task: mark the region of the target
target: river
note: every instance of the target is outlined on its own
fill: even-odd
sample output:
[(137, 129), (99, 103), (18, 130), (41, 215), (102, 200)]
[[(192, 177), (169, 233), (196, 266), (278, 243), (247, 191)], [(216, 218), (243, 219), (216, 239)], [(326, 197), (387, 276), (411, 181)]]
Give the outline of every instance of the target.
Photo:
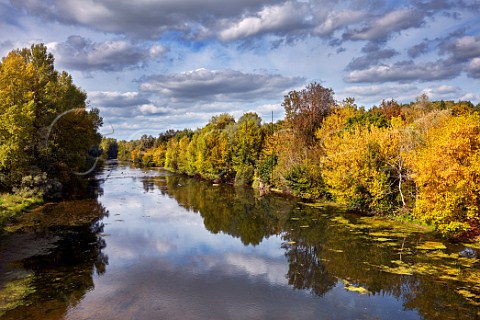
[(0, 236), (0, 319), (339, 319), (478, 319), (480, 315), (480, 270), (477, 249), (468, 246), (443, 242), (425, 229), (380, 219), (363, 217), (326, 206), (316, 206), (272, 194), (261, 196), (250, 188), (237, 188), (227, 185), (217, 186), (157, 169), (147, 170), (113, 162), (107, 164), (97, 176), (98, 180), (91, 198), (46, 205), (26, 215), (6, 233)]

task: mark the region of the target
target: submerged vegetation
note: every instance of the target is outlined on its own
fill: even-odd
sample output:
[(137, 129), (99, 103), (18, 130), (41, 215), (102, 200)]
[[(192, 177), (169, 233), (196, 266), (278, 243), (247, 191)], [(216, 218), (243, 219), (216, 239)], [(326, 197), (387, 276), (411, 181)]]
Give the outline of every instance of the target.
[(196, 130), (168, 131), (160, 134), (157, 138), (144, 135), (141, 139), (133, 141), (104, 141), (105, 149), (117, 151), (119, 159), (151, 166), (159, 166), (173, 171), (214, 181), (214, 183), (227, 182), (257, 187), (263, 191), (278, 190), (304, 199), (333, 201), (352, 210), (369, 215), (389, 215), (417, 221), (430, 225), (449, 238), (475, 238), (479, 235), (480, 151), (480, 108), (467, 101), (430, 101), (425, 93), (410, 104), (400, 104), (393, 100), (384, 100), (380, 105), (367, 110), (356, 105), (352, 97), (339, 103), (335, 102), (332, 89), (328, 89), (315, 82), (302, 90), (291, 92), (284, 97), (285, 119), (274, 123), (264, 123), (256, 113), (246, 113), (236, 121), (230, 114), (221, 114), (212, 118), (206, 126)]

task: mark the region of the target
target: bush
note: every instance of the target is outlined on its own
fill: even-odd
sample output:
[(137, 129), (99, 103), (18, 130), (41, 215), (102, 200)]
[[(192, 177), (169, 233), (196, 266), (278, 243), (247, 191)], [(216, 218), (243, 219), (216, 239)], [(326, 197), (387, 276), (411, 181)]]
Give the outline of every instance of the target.
[(251, 185), (253, 181), (254, 173), (254, 167), (251, 165), (243, 165), (238, 168), (235, 178), (235, 184), (238, 185)]
[(271, 184), (271, 179), (273, 170), (277, 163), (277, 156), (273, 154), (273, 155), (269, 156), (262, 161), (258, 167), (258, 174), (261, 180), (267, 185)]
[(324, 182), (322, 177), (318, 168), (310, 164), (304, 163), (299, 165), (293, 166), (284, 176), (287, 181), (287, 185), (294, 196), (306, 199), (316, 199), (327, 195)]

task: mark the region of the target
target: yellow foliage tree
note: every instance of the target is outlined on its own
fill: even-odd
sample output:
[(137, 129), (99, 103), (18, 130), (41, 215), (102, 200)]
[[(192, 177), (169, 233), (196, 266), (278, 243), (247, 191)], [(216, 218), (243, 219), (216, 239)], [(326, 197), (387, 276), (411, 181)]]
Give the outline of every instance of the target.
[(165, 165), (165, 155), (166, 151), (164, 146), (162, 145), (161, 145), (156, 148), (154, 148), (153, 153), (152, 159), (155, 166), (162, 167)]
[(28, 164), (27, 146), (33, 135), (34, 109), (35, 109), (34, 92), (31, 87), (35, 76), (34, 67), (32, 63), (25, 63), (25, 60), (18, 51), (12, 51), (7, 57), (3, 59), (0, 65), (0, 172), (5, 173), (2, 180), (7, 180), (2, 182), (8, 184), (19, 179), (23, 173), (25, 168)]
[(396, 149), (391, 146), (392, 140), (390, 129), (357, 126), (355, 130), (345, 131), (341, 134), (332, 134), (325, 138), (323, 145), (325, 154), (322, 160), (323, 168), (322, 174), (329, 191), (336, 201), (347, 206), (351, 209), (370, 212), (387, 211), (391, 209), (393, 192), (390, 170), (387, 160), (392, 156), (388, 151)]
[(432, 224), (446, 236), (461, 236), (478, 228), (479, 219), (480, 191), (480, 114), (467, 114), (449, 118), (440, 126), (429, 131), (426, 136), (425, 146), (412, 156), (413, 177), (418, 188), (418, 192), (414, 216), (421, 220)]

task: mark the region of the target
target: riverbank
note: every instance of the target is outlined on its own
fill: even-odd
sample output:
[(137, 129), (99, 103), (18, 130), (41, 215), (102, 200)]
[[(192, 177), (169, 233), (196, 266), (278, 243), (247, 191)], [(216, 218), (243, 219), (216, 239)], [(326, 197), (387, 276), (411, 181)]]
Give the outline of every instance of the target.
[[(8, 229), (16, 232), (3, 232), (0, 243), (0, 287), (5, 302), (0, 304), (0, 319), (44, 319), (49, 317), (74, 319), (119, 317), (141, 319), (182, 316), (186, 318), (225, 319), (235, 310), (266, 310), (277, 318), (333, 318), (434, 319), (477, 319), (480, 299), (479, 250), (471, 246), (444, 240), (429, 230), (393, 221), (386, 217), (366, 216), (347, 212), (333, 203), (319, 204), (270, 193), (260, 197), (254, 189), (221, 184), (214, 187), (212, 183), (175, 174), (159, 169), (151, 170), (124, 164), (110, 163), (95, 176), (101, 183), (94, 185), (98, 197), (84, 200), (68, 200), (53, 204), (45, 204), (19, 217)], [(159, 298), (176, 303), (160, 304)]]
[(15, 194), (4, 193), (0, 195), (0, 230), (3, 230), (4, 226), (13, 219), (17, 217), (23, 213), (36, 207), (40, 205), (44, 202), (42, 198), (34, 197), (30, 197), (26, 198)]
[[(467, 236), (452, 238), (447, 237), (433, 226), (414, 218), (411, 213), (412, 212), (404, 211), (398, 214), (386, 212), (374, 214), (359, 213), (359, 215), (374, 220), (382, 220), (386, 223), (396, 224), (400, 227), (405, 226), (412, 228), (424, 230), (425, 233), (433, 233), (438, 238), (442, 238), (453, 243), (465, 243), (476, 248), (480, 248), (480, 238), (473, 236)], [(321, 209), (327, 207), (336, 207), (338, 210), (356, 212), (348, 209), (346, 205), (331, 200), (311, 199), (305, 199), (296, 195), (286, 187), (265, 186), (264, 184), (259, 184), (257, 179), (250, 185), (245, 186), (258, 191), (261, 196), (270, 193), (276, 194), (283, 197), (296, 199), (298, 202), (310, 207)], [(161, 169), (171, 173), (193, 179), (210, 182), (214, 186), (221, 184), (234, 185), (234, 182), (220, 179), (216, 180), (209, 179), (198, 174), (192, 175), (166, 167), (161, 167), (149, 165), (140, 165), (140, 167), (152, 169), (153, 168)], [(131, 161), (119, 161), (124, 163), (135, 164)]]

